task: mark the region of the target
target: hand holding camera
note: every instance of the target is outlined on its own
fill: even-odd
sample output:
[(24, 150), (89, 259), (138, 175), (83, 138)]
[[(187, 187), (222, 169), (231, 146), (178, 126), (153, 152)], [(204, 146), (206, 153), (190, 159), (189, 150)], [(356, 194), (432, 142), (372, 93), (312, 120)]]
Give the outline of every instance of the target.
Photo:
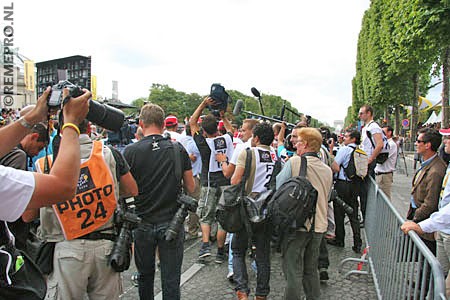
[(29, 123), (33, 125), (47, 120), (48, 111), (47, 100), (48, 97), (51, 91), (51, 87), (47, 87), (47, 88), (44, 92), (38, 99), (36, 105), (30, 112), (26, 114), (25, 120)]
[[(85, 89), (82, 89), (83, 94), (75, 98), (70, 98), (70, 100), (65, 103), (63, 108), (64, 120), (67, 123), (73, 123), (78, 125), (85, 119), (89, 110), (89, 100), (91, 97), (91, 92)], [(64, 87), (63, 94), (64, 99), (70, 95), (69, 89), (65, 88)]]

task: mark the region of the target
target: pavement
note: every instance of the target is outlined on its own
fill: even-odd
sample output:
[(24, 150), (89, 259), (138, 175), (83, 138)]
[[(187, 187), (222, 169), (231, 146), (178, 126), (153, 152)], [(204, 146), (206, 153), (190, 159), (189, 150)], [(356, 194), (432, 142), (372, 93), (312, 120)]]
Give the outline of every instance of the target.
[[(213, 260), (216, 248), (212, 246), (213, 254), (210, 262), (199, 263), (197, 256), (201, 240), (197, 239), (185, 241), (185, 247), (182, 271), (182, 278), (181, 299), (193, 300), (222, 299), (236, 299), (234, 288), (234, 284), (226, 279), (228, 271), (226, 262), (222, 264), (216, 264)], [(321, 283), (321, 299), (377, 299), (375, 287), (371, 275), (350, 275), (347, 279), (343, 276), (347, 271), (357, 268), (357, 263), (347, 263), (341, 273), (338, 269), (340, 262), (344, 259), (352, 257), (357, 258), (361, 256), (352, 251), (352, 235), (350, 225), (346, 224), (346, 231), (345, 248), (340, 248), (328, 245), (330, 264), (328, 271), (330, 279), (325, 283)], [(413, 167), (413, 159), (411, 154), (407, 154), (404, 159), (400, 157), (397, 170), (394, 175), (394, 180), (392, 192), (392, 202), (401, 215), (405, 217), (408, 208), (411, 183), (414, 172)], [(267, 299), (283, 299), (285, 283), (281, 267), (281, 258), (279, 253), (273, 252), (271, 256), (271, 264), (270, 293)], [(123, 279), (123, 294), (119, 297), (123, 299), (138, 299), (138, 288), (132, 285), (131, 277), (136, 270), (133, 262), (130, 269), (122, 273)], [(256, 277), (250, 266), (250, 259), (248, 259), (249, 286), (251, 290), (250, 299), (253, 299), (256, 285)], [(161, 290), (160, 271), (156, 272), (154, 285), (155, 299), (162, 299)], [(363, 240), (365, 232), (362, 230)], [(365, 264), (363, 270), (368, 269)]]

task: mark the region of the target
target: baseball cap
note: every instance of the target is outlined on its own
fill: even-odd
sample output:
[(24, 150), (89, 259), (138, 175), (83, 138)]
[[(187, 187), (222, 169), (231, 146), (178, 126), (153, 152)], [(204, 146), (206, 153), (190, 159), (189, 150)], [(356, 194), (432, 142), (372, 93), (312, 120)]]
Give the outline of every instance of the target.
[(440, 129), (439, 131), (441, 135), (446, 136), (450, 136), (450, 128), (445, 128), (447, 129)]
[(172, 115), (167, 117), (166, 116), (165, 122), (165, 126), (168, 127), (174, 126), (178, 124), (178, 121), (176, 117)]

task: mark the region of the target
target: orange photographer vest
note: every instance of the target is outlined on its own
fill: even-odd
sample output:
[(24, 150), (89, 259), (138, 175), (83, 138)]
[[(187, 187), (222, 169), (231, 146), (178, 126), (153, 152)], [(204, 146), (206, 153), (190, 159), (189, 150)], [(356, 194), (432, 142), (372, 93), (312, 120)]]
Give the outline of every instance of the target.
[[(116, 208), (115, 186), (111, 172), (103, 157), (103, 144), (99, 141), (93, 141), (92, 151), (90, 157), (80, 165), (80, 173), (75, 197), (71, 200), (63, 201), (57, 204), (53, 205), (53, 209), (59, 221), (66, 240), (71, 240), (93, 232), (108, 222), (113, 215)], [(39, 158), (38, 163), (40, 170), (44, 169), (44, 158)]]

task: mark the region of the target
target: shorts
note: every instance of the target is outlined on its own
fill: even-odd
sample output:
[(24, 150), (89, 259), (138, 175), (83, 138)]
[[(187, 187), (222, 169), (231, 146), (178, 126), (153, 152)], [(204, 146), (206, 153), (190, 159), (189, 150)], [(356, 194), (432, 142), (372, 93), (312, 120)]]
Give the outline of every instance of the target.
[(216, 188), (217, 187), (208, 187), (202, 186), (198, 205), (197, 214), (199, 216), (201, 224), (206, 224), (211, 225), (216, 222), (216, 214), (217, 206), (219, 199), (221, 191), (220, 187)]

